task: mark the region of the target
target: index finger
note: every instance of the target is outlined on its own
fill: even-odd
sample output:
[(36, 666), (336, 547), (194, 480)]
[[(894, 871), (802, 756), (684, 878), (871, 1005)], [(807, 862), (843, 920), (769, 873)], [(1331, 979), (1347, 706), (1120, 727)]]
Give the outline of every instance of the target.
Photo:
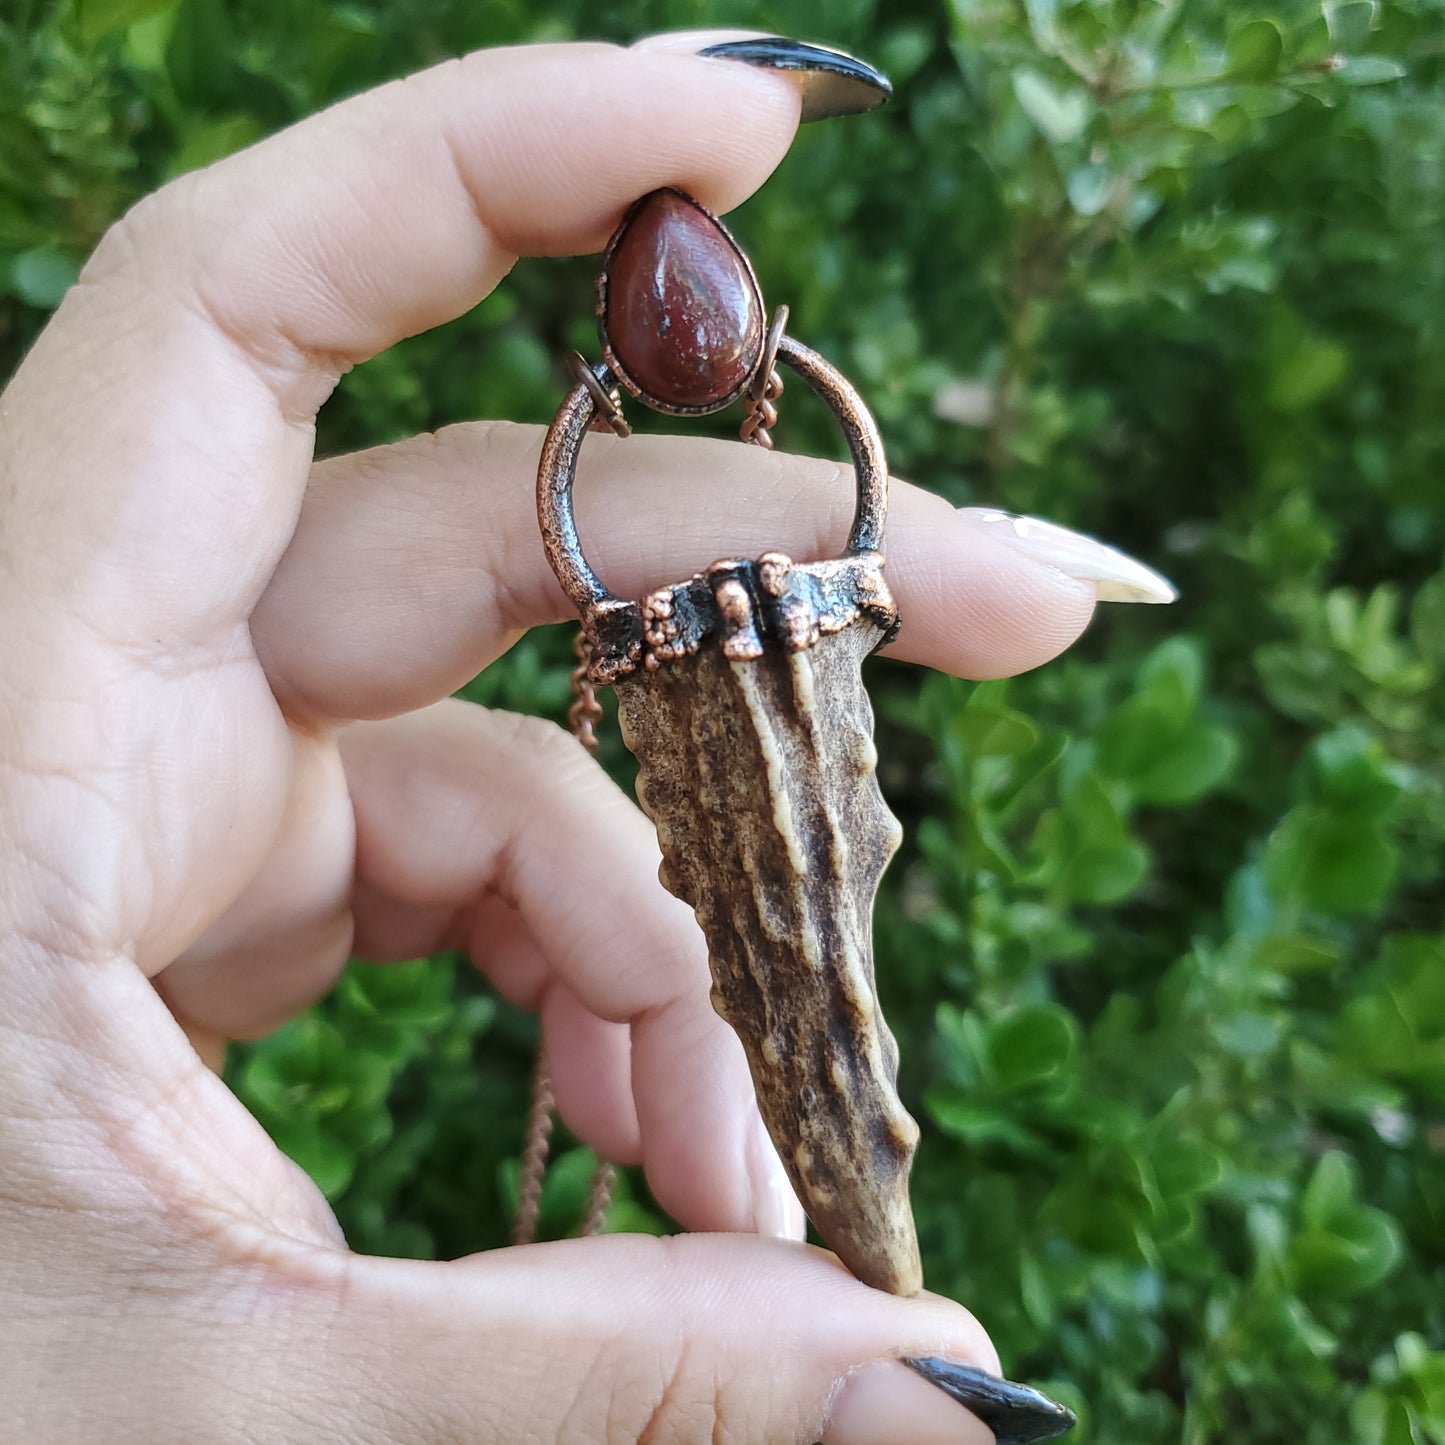
[(734, 206), (764, 179), (787, 148), (798, 120), (798, 92), (784, 77), (748, 66), (664, 51), (628, 51), (604, 45), (552, 45), (477, 53), (344, 103), (220, 164), (175, 182), (138, 206), (109, 233), (11, 385), (0, 459), (12, 483), (4, 520), (7, 537), (23, 540), (0, 573), (0, 603), (9, 587), (32, 608), (50, 598), (104, 621), (109, 638), (154, 647), (184, 627), (188, 642), (219, 635), (247, 616), (289, 538), (307, 479), (314, 415), (342, 372), (400, 338), (453, 318), (482, 298), (520, 255), (596, 250), (630, 201), (661, 184), (681, 184), (717, 210)]

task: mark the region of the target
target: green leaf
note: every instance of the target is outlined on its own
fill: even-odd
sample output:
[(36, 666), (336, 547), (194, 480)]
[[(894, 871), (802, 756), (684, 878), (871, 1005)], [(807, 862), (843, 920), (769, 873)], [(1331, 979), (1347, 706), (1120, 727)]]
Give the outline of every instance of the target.
[(1259, 18), (1245, 22), (1231, 33), (1227, 46), (1227, 73), (1231, 79), (1247, 83), (1261, 84), (1273, 81), (1278, 73), (1283, 47), (1283, 37), (1277, 24), (1270, 19)]
[(1100, 772), (1131, 784), (1135, 775), (1166, 759), (1184, 721), (1178, 706), (1159, 696), (1156, 689), (1129, 697), (1105, 719), (1095, 735)]
[(1368, 1067), (1386, 1075), (1402, 1071), (1408, 1074), (1416, 1060), (1418, 1043), (1414, 1028), (1404, 1014), (1397, 999), (1385, 992), (1357, 998), (1345, 1006), (1340, 1015), (1342, 1046), (1349, 1055)]
[(1346, 1298), (1373, 1289), (1397, 1268), (1403, 1253), (1398, 1226), (1383, 1212), (1362, 1205), (1351, 1211), (1334, 1216), (1328, 1228), (1303, 1233), (1291, 1243), (1290, 1260), (1302, 1289), (1337, 1298)]
[(1019, 104), (1042, 135), (1054, 144), (1066, 144), (1081, 136), (1094, 111), (1094, 106), (1087, 93), (1078, 87), (1059, 88), (1034, 69), (1024, 68), (1015, 72), (1012, 83), (1014, 92)]
[(1063, 896), (1079, 903), (1105, 905), (1119, 902), (1133, 893), (1147, 876), (1151, 857), (1144, 846), (1132, 840), (1124, 840), (1113, 846), (1085, 847), (1074, 854), (1060, 876), (1059, 889)]
[(22, 252), (11, 265), (10, 289), (25, 304), (44, 310), (54, 310), (77, 278), (83, 261), (70, 253), (54, 247), (44, 247)]
[(1349, 370), (1349, 353), (1338, 343), (1322, 336), (1301, 334), (1274, 354), (1267, 380), (1267, 399), (1270, 405), (1282, 412), (1298, 411), (1315, 404), (1335, 391), (1343, 381)]
[(543, 1220), (559, 1233), (571, 1232), (585, 1207), (589, 1186), (597, 1165), (596, 1155), (589, 1148), (572, 1148), (550, 1159), (544, 1183), (541, 1205)]
[(1445, 681), (1445, 570), (1436, 573), (1419, 588), (1411, 608), (1411, 638), (1420, 655), (1429, 661), (1438, 680)]
[(195, 126), (186, 137), (185, 142), (176, 153), (169, 168), (169, 174), (173, 176), (204, 167), (254, 143), (262, 137), (264, 130), (255, 117), (247, 115), (233, 115), (220, 118), (213, 122)]
[(981, 1021), (976, 1013), (942, 1002), (935, 1012), (935, 1023), (940, 1050), (947, 1073), (966, 1088), (976, 1087), (983, 1073), (987, 1052), (986, 1035)]
[(1179, 721), (1195, 708), (1202, 692), (1205, 678), (1205, 660), (1204, 645), (1198, 637), (1187, 634), (1180, 634), (1167, 639), (1154, 648), (1144, 660), (1139, 669), (1139, 689), (1171, 700)]
[(1067, 191), (1070, 203), (1077, 214), (1087, 218), (1100, 214), (1105, 208), (1113, 191), (1114, 179), (1107, 167), (1095, 163), (1075, 169), (1069, 176)]
[(1137, 801), (1162, 806), (1179, 806), (1196, 800), (1217, 789), (1233, 772), (1239, 756), (1239, 745), (1235, 735), (1223, 727), (1196, 722), (1176, 735), (1166, 755), (1135, 772), (1129, 781)]
[(109, 33), (127, 27), (136, 21), (158, 14), (175, 4), (177, 0), (76, 0), (76, 14), (80, 36), (86, 41), (92, 43)]
[(1051, 1270), (1032, 1253), (1025, 1251), (1020, 1258), (1020, 1298), (1033, 1324), (1042, 1330), (1051, 1328), (1057, 1315)]
[(631, 1199), (614, 1200), (607, 1211), (602, 1232), (610, 1234), (641, 1234), (665, 1237), (673, 1232), (673, 1227), (651, 1209)]
[(1397, 1225), (1380, 1210), (1356, 1202), (1358, 1172), (1351, 1159), (1334, 1149), (1321, 1158), (1300, 1200), (1301, 1231), (1290, 1243), (1289, 1257), (1303, 1288), (1344, 1298), (1371, 1288), (1389, 1275), (1401, 1260), (1402, 1248)]
[(1386, 939), (1381, 952), (1381, 968), (1390, 983), (1392, 993), (1416, 1029), (1423, 1034), (1445, 1034), (1445, 936), (1417, 934), (1395, 934)]
[(987, 1046), (993, 1081), (1006, 1092), (1030, 1089), (1069, 1074), (1073, 1068), (1079, 1040), (1078, 1025), (1072, 1014), (1058, 1004), (1049, 1003), (1015, 1009), (994, 1020), (988, 1027)]
[(1358, 1177), (1356, 1168), (1346, 1154), (1338, 1150), (1330, 1150), (1320, 1158), (1301, 1197), (1301, 1217), (1306, 1224), (1328, 1229), (1331, 1222), (1352, 1208), (1356, 1198)]
[(1349, 0), (1345, 3), (1324, 6), (1330, 40), (1336, 47), (1347, 52), (1357, 50), (1367, 43), (1373, 27), (1376, 7), (1372, 0)]
[(1163, 1137), (1156, 1141), (1149, 1153), (1158, 1192), (1166, 1199), (1185, 1199), (1209, 1192), (1224, 1178), (1226, 1167), (1225, 1157), (1212, 1145), (1193, 1139)]
[[(354, 964), (344, 976), (339, 989), (338, 998), (344, 1012), (370, 1021), (413, 1028), (428, 1028), (438, 1026), (453, 1015), (456, 1008), (451, 986), (452, 969), (428, 960), (381, 965)], [(476, 1019), (479, 1024), (489, 1020), (495, 1009), (494, 1001), (483, 998), (469, 1001), (483, 1004), (483, 1014)]]
[(1031, 32), (1041, 50), (1051, 54), (1057, 45), (1057, 23), (1059, 0), (1026, 0), (1025, 7)]
[(1412, 1428), (1409, 1408), (1403, 1400), (1391, 1397), (1378, 1389), (1367, 1389), (1352, 1407), (1351, 1420), (1357, 1445), (1421, 1445), (1421, 1437)]
[(998, 693), (988, 691), (989, 685), (985, 684), (974, 690), (963, 710), (953, 719), (952, 727), (962, 746), (966, 758), (993, 756), (1017, 756), (1029, 752), (1036, 744), (1040, 735), (1037, 727), (1027, 716), (1001, 705)]
[(1346, 85), (1355, 87), (1370, 86), (1388, 83), (1401, 79), (1407, 74), (1407, 67), (1397, 60), (1381, 56), (1368, 55), (1348, 58), (1336, 73), (1337, 79)]
[(1350, 726), (1333, 730), (1320, 736), (1311, 744), (1305, 760), (1305, 776), (1310, 796), (1341, 812), (1348, 812), (1356, 819), (1378, 822), (1395, 806), (1402, 792), (1402, 784), (1380, 740), (1361, 728)]
[(998, 1146), (1025, 1157), (1046, 1159), (1053, 1152), (1038, 1135), (994, 1104), (968, 1099), (952, 1089), (941, 1088), (929, 1091), (925, 1097), (925, 1105), (930, 1116), (944, 1133), (973, 1147)]
[(1041, 1217), (1082, 1249), (1133, 1259), (1138, 1257), (1141, 1238), (1147, 1238), (1148, 1225), (1154, 1213), (1143, 1164), (1126, 1143), (1102, 1140), (1074, 1167), (1044, 1203)]
[(317, 1124), (313, 1119), (298, 1118), (280, 1121), (272, 1128), (272, 1135), (278, 1147), (308, 1174), (321, 1192), (329, 1199), (333, 1199), (345, 1190), (355, 1173), (356, 1160), (350, 1147)]
[(1340, 1053), (1381, 1077), (1406, 1081), (1429, 1094), (1445, 1098), (1445, 941), (1425, 936), (1398, 935), (1387, 939), (1371, 990), (1354, 997), (1341, 1011), (1338, 1028)]
[(1264, 872), (1271, 891), (1278, 898), (1295, 900), (1323, 913), (1341, 916), (1370, 912), (1379, 907), (1394, 885), (1399, 860), (1397, 850), (1369, 818), (1306, 805), (1291, 811), (1271, 836), (1265, 849)]
[(1279, 1016), (1256, 1010), (1241, 1010), (1211, 1020), (1209, 1027), (1212, 1034), (1226, 1053), (1239, 1058), (1260, 1058), (1274, 1051), (1284, 1036), (1285, 1022)]
[(1338, 962), (1341, 956), (1341, 944), (1337, 941), (1302, 932), (1263, 936), (1255, 947), (1255, 957), (1259, 969), (1286, 974), (1300, 974), (1327, 968)]

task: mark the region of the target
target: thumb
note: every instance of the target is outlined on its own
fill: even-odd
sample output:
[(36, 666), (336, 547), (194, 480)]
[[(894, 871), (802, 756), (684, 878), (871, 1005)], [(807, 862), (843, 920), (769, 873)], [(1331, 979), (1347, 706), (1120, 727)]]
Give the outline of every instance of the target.
[(328, 1420), (328, 1437), (347, 1440), (748, 1442), (898, 1445), (992, 1445), (995, 1436), (981, 1421), (901, 1362), (901, 1358), (932, 1355), (993, 1372), (998, 1361), (980, 1325), (962, 1307), (934, 1296), (900, 1300), (858, 1284), (821, 1250), (739, 1234), (674, 1237), (611, 1236), (502, 1250), (445, 1265), (350, 1257), (344, 1289), (313, 1296), (320, 1312), (300, 1353), (310, 1362), (286, 1394), (287, 1417)]

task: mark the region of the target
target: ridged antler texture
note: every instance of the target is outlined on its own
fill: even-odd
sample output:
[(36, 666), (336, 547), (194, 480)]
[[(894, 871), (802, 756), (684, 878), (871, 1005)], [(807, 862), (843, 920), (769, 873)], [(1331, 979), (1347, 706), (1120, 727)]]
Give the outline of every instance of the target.
[(871, 709), (861, 676), (861, 664), (897, 621), (876, 554), (803, 568), (774, 553), (755, 563), (728, 562), (644, 600), (642, 665), (614, 677), (624, 738), (639, 760), (638, 797), (658, 828), (664, 886), (693, 907), (709, 943), (715, 1006), (744, 1042), (762, 1115), (806, 1211), (822, 1237), (861, 1281), (896, 1294), (912, 1295), (922, 1286), (907, 1180), (919, 1131), (896, 1093), (897, 1050), (879, 1008), (874, 981), (871, 917), (878, 881), (901, 835), (878, 789)]

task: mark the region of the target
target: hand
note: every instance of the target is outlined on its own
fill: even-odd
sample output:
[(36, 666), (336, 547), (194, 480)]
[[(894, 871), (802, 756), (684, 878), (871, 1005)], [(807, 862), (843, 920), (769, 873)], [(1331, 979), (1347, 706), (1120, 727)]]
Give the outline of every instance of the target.
[[(34, 1441), (667, 1439), (989, 1441), (989, 1431), (894, 1359), (924, 1353), (997, 1368), (987, 1337), (960, 1307), (936, 1298), (893, 1300), (857, 1285), (820, 1251), (736, 1231), (791, 1232), (738, 1044), (709, 1008), (705, 952), (690, 913), (658, 888), (650, 827), (572, 740), (548, 724), (443, 700), (527, 627), (569, 615), (535, 535), (537, 429), (485, 422), (313, 466), (313, 419), (345, 368), (475, 305), (521, 256), (596, 251), (636, 195), (675, 182), (723, 212), (763, 182), (794, 134), (799, 95), (787, 75), (684, 53), (676, 37), (655, 47), (551, 46), (481, 53), (361, 97), (149, 197), (108, 234), (0, 402), (0, 1389), (15, 1437)], [(274, 1146), (199, 1056), (221, 1038), (268, 1031), (324, 993), (350, 953), (386, 960), (464, 946), (508, 997), (542, 1012), (563, 1116), (610, 1158), (644, 1163), (658, 1201), (698, 1235), (558, 1242), (437, 1265), (351, 1256), (317, 1190)], [(590, 441), (579, 520), (601, 574), (628, 596), (733, 550), (819, 555), (846, 532), (852, 490), (836, 466), (703, 440)], [(898, 486), (889, 538), (890, 579), (906, 620), (898, 654), (970, 676), (1001, 675), (1045, 661), (1087, 624), (1096, 586), (1033, 557), (986, 519)]]

